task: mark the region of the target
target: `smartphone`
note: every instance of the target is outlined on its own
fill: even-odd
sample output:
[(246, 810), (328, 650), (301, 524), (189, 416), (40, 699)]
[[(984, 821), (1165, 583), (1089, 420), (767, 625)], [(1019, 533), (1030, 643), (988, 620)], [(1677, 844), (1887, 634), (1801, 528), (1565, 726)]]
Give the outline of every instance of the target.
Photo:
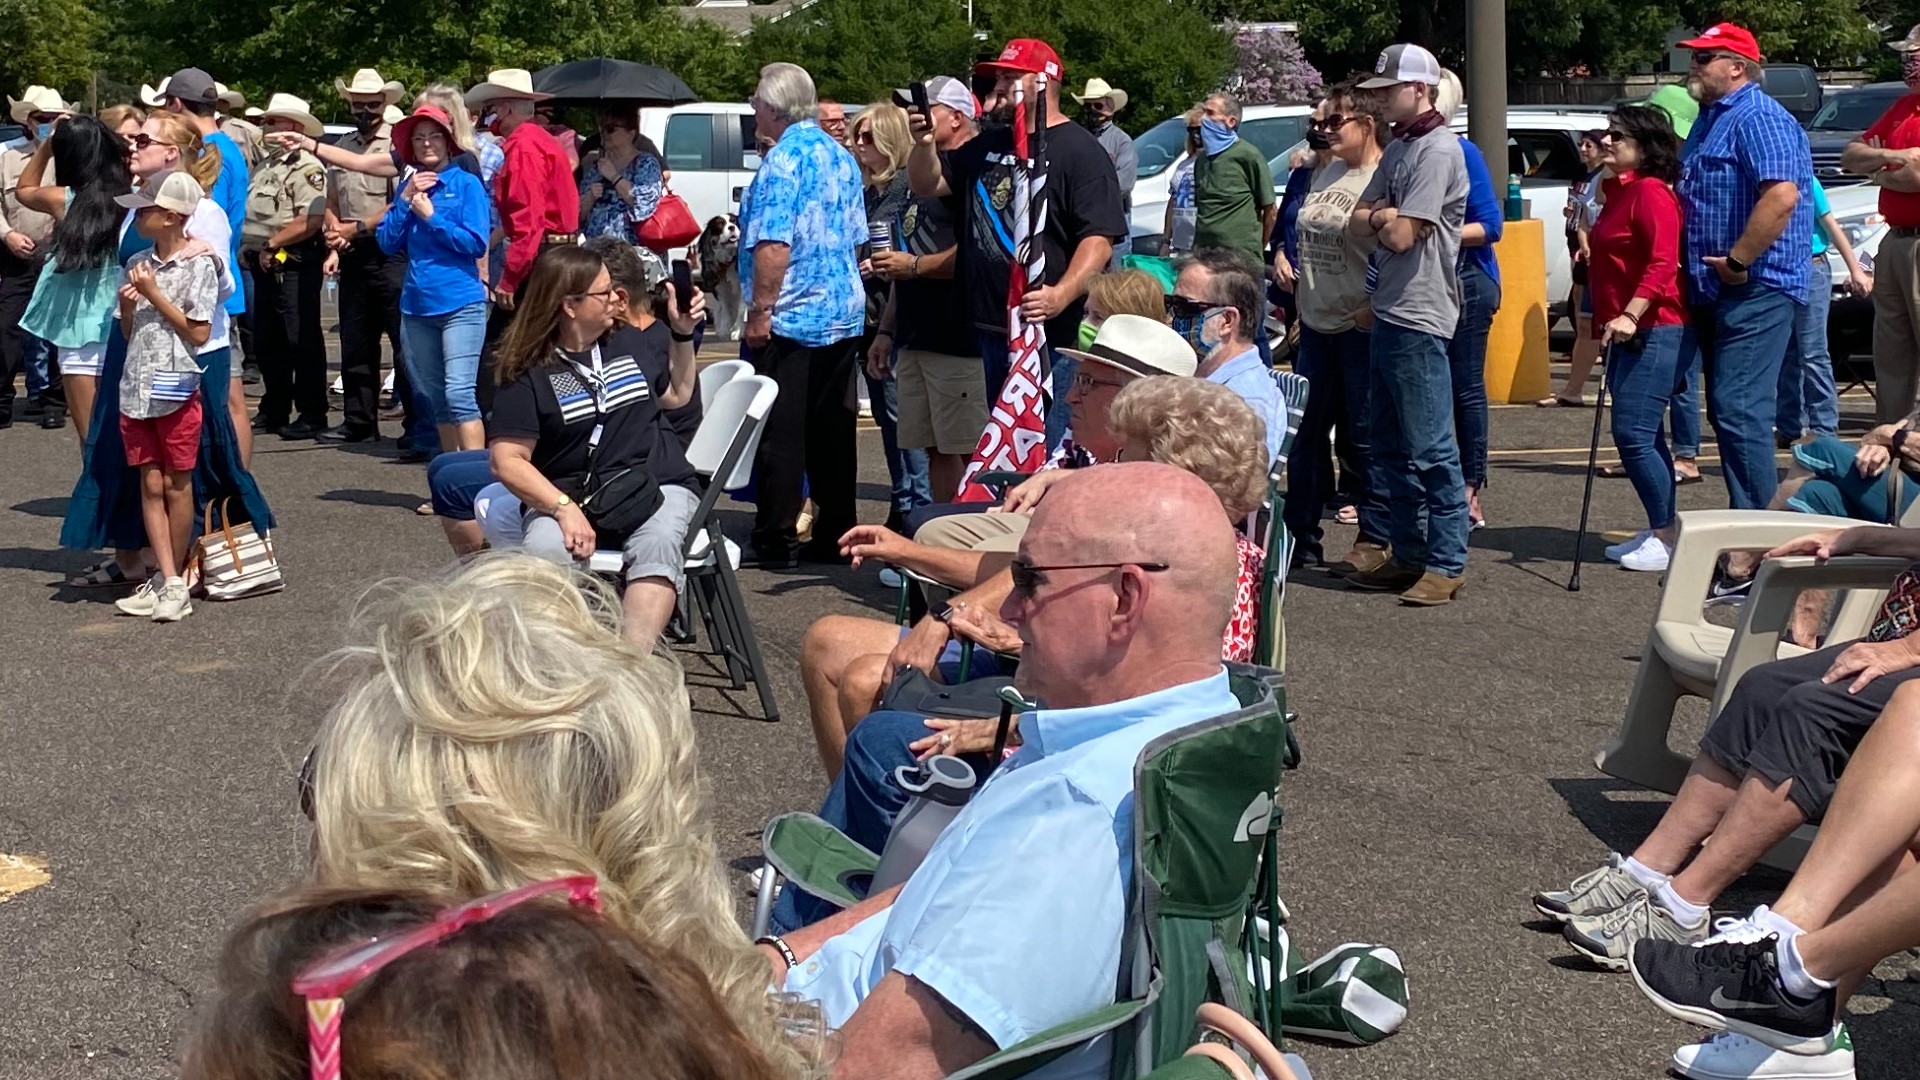
[(683, 314), (689, 312), (693, 287), (690, 264), (686, 259), (677, 259), (672, 262), (671, 269), (677, 309)]
[(930, 104), (926, 82), (915, 82), (910, 85), (910, 90), (914, 104), (914, 109), (930, 120)]

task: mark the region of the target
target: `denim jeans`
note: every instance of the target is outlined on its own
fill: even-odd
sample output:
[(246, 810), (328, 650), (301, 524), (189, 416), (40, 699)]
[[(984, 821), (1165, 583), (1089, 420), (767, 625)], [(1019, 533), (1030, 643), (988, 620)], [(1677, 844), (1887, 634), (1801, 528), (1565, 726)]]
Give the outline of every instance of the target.
[[(1355, 328), (1338, 334), (1322, 334), (1302, 324), (1294, 371), (1309, 380), (1307, 402), (1288, 462), (1288, 487), (1284, 518), (1302, 559), (1323, 559), (1321, 517), (1335, 492), (1332, 432), (1337, 422), (1344, 423), (1357, 467), (1366, 469), (1370, 459), (1369, 408), (1372, 372), (1369, 335)], [(1383, 545), (1389, 541), (1389, 509), (1385, 491), (1369, 468), (1365, 488), (1357, 502), (1360, 540)]]
[(1814, 257), (1811, 266), (1808, 303), (1797, 308), (1791, 340), (1784, 355), (1777, 387), (1775, 433), (1791, 440), (1806, 434), (1837, 435), (1839, 418), (1838, 393), (1828, 341), (1827, 325), (1832, 293), (1827, 254)]
[(1406, 568), (1429, 570), (1451, 578), (1464, 574), (1469, 523), (1459, 451), (1452, 432), (1453, 397), (1445, 339), (1378, 319), (1370, 337), (1373, 371), (1370, 395), (1374, 484), (1385, 491), (1390, 504), (1390, 534), (1394, 561)]
[(52, 383), (50, 365), (54, 348), (45, 341), (22, 331), (24, 366), (27, 393), (30, 398), (39, 399), (46, 395)]
[(1685, 328), (1681, 325), (1647, 327), (1643, 349), (1636, 350), (1624, 341), (1612, 347), (1607, 378), (1612, 397), (1611, 431), (1624, 469), (1646, 511), (1650, 530), (1670, 526), (1675, 516), (1675, 474), (1664, 431), (1665, 418), (1681, 382), (1678, 367)]
[(1740, 285), (1723, 285), (1716, 304), (1695, 306), (1691, 332), (1702, 358), (1707, 392), (1708, 418), (1718, 437), (1731, 509), (1764, 509), (1771, 501), (1778, 483), (1772, 427), (1780, 368), (1800, 305), (1778, 289), (1751, 281)]
[(1071, 407), (1067, 399), (1079, 366), (1078, 359), (1060, 354), (1049, 347), (1051, 399), (1045, 418), (1046, 447), (1049, 454), (1059, 447), (1071, 425)]
[[(923, 714), (880, 710), (863, 717), (848, 736), (842, 770), (832, 784), (818, 816), (870, 851), (881, 853), (896, 816), (904, 809), (909, 798), (893, 779), (895, 770), (916, 760), (908, 745), (929, 733)], [(775, 933), (786, 933), (831, 915), (837, 908), (790, 886), (784, 889), (773, 910), (771, 924)], [(965, 757), (983, 783), (988, 771), (987, 755), (969, 755)]]
[(1010, 359), (1006, 334), (1002, 332), (977, 331), (977, 342), (982, 355), (985, 375), (985, 385), (990, 406), (998, 402), (1001, 389), (1010, 371)]
[(1447, 348), (1453, 394), (1453, 418), (1461, 459), (1462, 472), (1466, 485), (1479, 490), (1487, 482), (1489, 417), (1484, 365), (1491, 323), (1501, 300), (1501, 286), (1479, 264), (1469, 264), (1460, 272), (1461, 306), (1455, 333)]
[(1670, 409), (1670, 429), (1673, 455), (1677, 458), (1693, 459), (1699, 456), (1701, 439), (1702, 363), (1700, 352), (1683, 341), (1682, 353), (1678, 362), (1684, 369)]
[[(897, 442), (897, 383), (891, 371), (884, 380), (875, 380), (866, 370), (862, 362), (862, 376), (866, 384), (875, 421), (881, 432), (890, 481), (890, 509), (900, 516), (931, 502), (927, 454), (921, 449), (901, 449)], [(896, 348), (893, 361), (897, 364), (898, 352)]]
[(476, 390), (479, 363), (487, 324), (487, 304), (476, 302), (439, 316), (402, 315), (403, 351), (415, 388), (430, 405), (430, 414), (438, 425), (482, 420)]

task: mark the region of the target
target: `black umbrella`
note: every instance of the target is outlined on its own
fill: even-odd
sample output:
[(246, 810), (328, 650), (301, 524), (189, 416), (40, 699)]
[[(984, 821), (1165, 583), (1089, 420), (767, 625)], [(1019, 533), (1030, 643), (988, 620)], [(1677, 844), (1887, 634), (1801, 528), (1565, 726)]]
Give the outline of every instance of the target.
[(642, 104), (669, 105), (693, 102), (701, 100), (679, 77), (661, 68), (629, 61), (606, 58), (593, 58), (557, 64), (540, 70), (533, 75), (534, 88), (564, 102), (634, 101)]

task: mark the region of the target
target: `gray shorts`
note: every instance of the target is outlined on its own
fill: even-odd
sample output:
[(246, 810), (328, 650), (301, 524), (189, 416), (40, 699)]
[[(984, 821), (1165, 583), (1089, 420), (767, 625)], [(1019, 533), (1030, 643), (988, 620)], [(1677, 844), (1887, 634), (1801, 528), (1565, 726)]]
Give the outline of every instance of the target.
[[(685, 541), (700, 497), (686, 487), (667, 485), (661, 488), (663, 499), (661, 507), (628, 537), (623, 547), (623, 578), (628, 582), (651, 578), (667, 579), (677, 590), (683, 582)], [(526, 516), (523, 546), (528, 553), (554, 562), (585, 567), (586, 561), (574, 559), (568, 551), (558, 522), (549, 515), (536, 512)]]

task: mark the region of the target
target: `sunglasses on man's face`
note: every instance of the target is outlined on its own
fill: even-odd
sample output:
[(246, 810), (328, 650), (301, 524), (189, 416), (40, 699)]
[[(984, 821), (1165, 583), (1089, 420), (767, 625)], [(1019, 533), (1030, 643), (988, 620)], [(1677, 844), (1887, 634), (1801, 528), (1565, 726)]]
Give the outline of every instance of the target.
[(1166, 297), (1166, 309), (1169, 316), (1176, 317), (1180, 316), (1199, 317), (1218, 309), (1220, 305), (1176, 294)]
[(1015, 598), (1031, 599), (1039, 587), (1047, 583), (1046, 574), (1050, 572), (1084, 569), (1121, 569), (1132, 566), (1149, 573), (1165, 572), (1171, 565), (1161, 562), (1106, 562), (1081, 564), (1033, 565), (1017, 559), (1008, 566)]
[(1721, 59), (1746, 61), (1746, 58), (1729, 53), (1711, 50), (1697, 50), (1692, 55), (1693, 66), (1702, 67), (1710, 66), (1714, 61)]

